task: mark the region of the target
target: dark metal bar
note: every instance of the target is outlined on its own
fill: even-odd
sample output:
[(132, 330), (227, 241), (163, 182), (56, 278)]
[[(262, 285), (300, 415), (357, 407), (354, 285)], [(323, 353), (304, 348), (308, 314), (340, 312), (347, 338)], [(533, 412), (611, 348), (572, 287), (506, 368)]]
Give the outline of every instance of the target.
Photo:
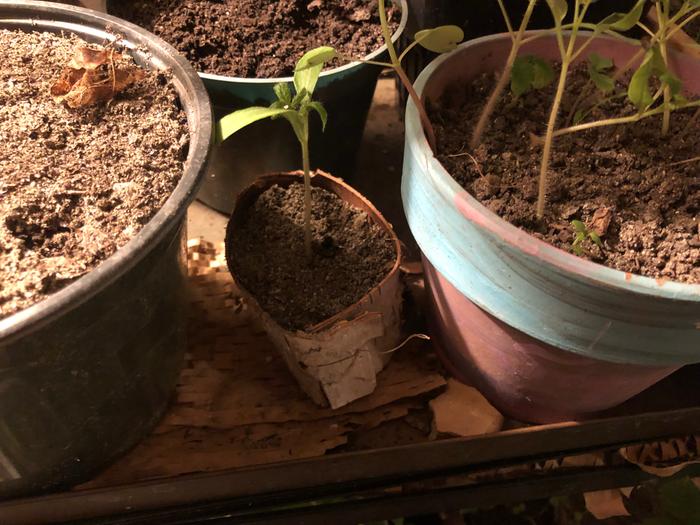
[[(382, 495), (363, 500), (342, 502), (296, 509), (292, 508), (272, 510), (261, 508), (255, 511), (241, 511), (238, 507), (231, 509), (224, 503), (201, 506), (195, 509), (165, 509), (161, 511), (94, 521), (89, 522), (95, 525), (149, 525), (155, 523), (163, 525), (190, 525), (204, 523), (211, 525), (244, 523), (249, 524), (263, 523), (285, 525), (299, 523), (306, 525), (350, 524), (428, 513), (445, 512), (471, 508), (485, 508), (498, 505), (613, 488), (636, 485), (655, 477), (631, 465), (617, 468), (601, 468), (571, 473), (551, 473), (512, 480), (418, 492), (410, 494)], [(700, 465), (687, 468), (684, 474), (700, 475)]]
[(288, 462), (265, 466), (174, 478), (112, 488), (64, 493), (29, 499), (10, 501), (0, 504), (0, 522), (7, 525), (29, 523), (33, 525), (106, 516), (129, 512), (138, 512), (224, 500), (269, 501), (273, 496), (276, 501), (293, 501), (300, 493), (322, 497), (380, 488), (431, 477), (486, 469), (508, 464), (524, 463), (539, 459), (581, 453), (598, 448), (611, 448), (631, 443), (700, 432), (700, 408), (687, 409), (578, 423), (565, 423), (524, 428), (480, 437), (448, 440), (370, 451), (332, 455), (308, 460)]

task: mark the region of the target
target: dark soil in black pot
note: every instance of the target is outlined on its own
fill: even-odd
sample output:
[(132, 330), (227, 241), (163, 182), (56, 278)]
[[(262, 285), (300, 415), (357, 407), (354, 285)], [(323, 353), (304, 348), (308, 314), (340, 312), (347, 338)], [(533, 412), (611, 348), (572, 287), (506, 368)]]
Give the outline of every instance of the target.
[[(137, 80), (108, 101), (96, 103), (74, 108), (52, 95), (52, 90), (79, 49), (87, 45), (77, 38), (64, 38), (48, 33), (28, 33), (4, 30), (0, 32), (0, 244), (0, 319), (37, 302), (88, 272), (133, 238), (160, 208), (176, 186), (183, 172), (183, 162), (187, 155), (189, 138), (186, 115), (180, 109), (178, 96), (165, 75), (136, 68), (130, 57), (110, 52), (110, 60), (97, 68), (110, 79), (103, 87), (112, 88), (110, 71), (129, 71)], [(90, 96), (92, 85), (78, 98)]]
[[(480, 146), (470, 154), (465, 153), (476, 120), (493, 86), (494, 78), (489, 76), (448, 93), (432, 113), (439, 141), (439, 158), (446, 168), (464, 188), (491, 210), (507, 221), (564, 250), (571, 251), (574, 237), (571, 221), (578, 220), (602, 235), (603, 248), (592, 242), (585, 242), (582, 256), (621, 271), (688, 283), (700, 283), (700, 163), (698, 159), (697, 138), (700, 134), (700, 119), (692, 119), (694, 109), (672, 112), (670, 134), (663, 138), (661, 134), (661, 117), (651, 117), (630, 125), (609, 126), (561, 136), (555, 139), (551, 163), (545, 218), (538, 222), (535, 212), (542, 146), (533, 144), (531, 136), (543, 136), (554, 91), (554, 84), (543, 90), (530, 92), (514, 102), (509, 92), (500, 103)], [(567, 118), (571, 120), (571, 107), (589, 80), (584, 70), (578, 69), (569, 81), (558, 127), (564, 127)], [(622, 97), (596, 107), (584, 121), (633, 114), (637, 110)]]
[[(331, 46), (347, 56), (361, 58), (383, 45), (376, 1), (362, 0), (114, 0), (109, 3), (110, 13), (140, 25), (172, 44), (203, 72), (248, 78), (271, 78), (291, 75), (297, 60), (308, 50), (323, 45)], [(396, 26), (400, 17), (399, 9), (390, 8), (391, 21)]]
[(315, 186), (312, 191), (313, 258), (309, 264), (304, 249), (303, 212), (303, 184), (296, 183), (286, 188), (275, 185), (263, 192), (248, 210), (240, 226), (231, 230), (230, 251), (234, 260), (229, 261), (238, 280), (255, 297), (262, 308), (285, 329), (306, 329), (329, 318), (355, 303), (381, 282), (392, 269), (397, 257), (392, 237), (372, 221), (366, 213), (345, 202), (332, 192)]

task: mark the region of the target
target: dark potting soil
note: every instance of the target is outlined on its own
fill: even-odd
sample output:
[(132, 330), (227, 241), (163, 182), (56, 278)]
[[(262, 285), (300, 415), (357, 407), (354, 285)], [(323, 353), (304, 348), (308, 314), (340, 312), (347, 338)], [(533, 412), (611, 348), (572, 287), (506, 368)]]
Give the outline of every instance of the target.
[[(271, 78), (291, 75), (298, 59), (307, 51), (317, 46), (328, 45), (348, 56), (359, 59), (383, 45), (376, 0), (112, 0), (109, 5), (110, 12), (145, 28), (172, 44), (203, 72), (249, 78)], [(393, 26), (397, 25), (401, 11), (392, 7), (389, 12)]]
[(312, 193), (313, 261), (308, 265), (304, 249), (303, 214), (303, 184), (293, 184), (286, 189), (276, 185), (262, 193), (244, 218), (242, 226), (232, 230), (231, 249), (234, 272), (241, 283), (258, 301), (261, 307), (282, 326), (291, 330), (308, 328), (331, 317), (359, 300), (383, 280), (395, 264), (396, 253), (392, 238), (369, 218), (365, 212), (348, 204), (331, 192), (314, 187)]
[[(661, 137), (661, 117), (652, 117), (630, 125), (609, 126), (557, 137), (554, 144), (549, 177), (549, 187), (545, 217), (541, 222), (536, 220), (535, 212), (542, 147), (531, 143), (531, 134), (543, 137), (554, 90), (553, 85), (541, 91), (532, 91), (514, 102), (509, 92), (492, 117), (481, 145), (469, 155), (467, 149), (473, 126), (494, 83), (493, 76), (482, 76), (470, 85), (457, 88), (446, 94), (431, 112), (438, 138), (439, 159), (456, 180), (479, 201), (507, 221), (564, 250), (571, 251), (574, 234), (570, 221), (579, 220), (601, 235), (603, 249), (591, 241), (584, 243), (583, 257), (625, 272), (689, 283), (700, 283), (700, 164), (696, 139), (700, 134), (700, 118), (692, 120), (694, 109), (672, 113), (670, 135)], [(588, 78), (581, 69), (571, 75), (558, 126), (562, 128)], [(587, 120), (597, 120), (613, 116), (634, 114), (636, 110), (621, 98), (598, 107)]]
[[(6, 317), (37, 302), (88, 272), (135, 236), (163, 204), (181, 178), (188, 145), (187, 120), (179, 105), (177, 94), (163, 74), (150, 73), (108, 102), (75, 109), (53, 99), (50, 90), (83, 41), (49, 34), (1, 30), (0, 35), (0, 205), (0, 318)], [(129, 57), (119, 58), (130, 68), (135, 67)]]

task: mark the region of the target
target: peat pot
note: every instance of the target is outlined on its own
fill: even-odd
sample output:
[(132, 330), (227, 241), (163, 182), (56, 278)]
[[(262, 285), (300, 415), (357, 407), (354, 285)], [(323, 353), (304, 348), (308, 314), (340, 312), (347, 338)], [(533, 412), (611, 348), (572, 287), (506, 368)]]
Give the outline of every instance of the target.
[[(445, 362), (457, 377), (478, 387), (501, 411), (517, 419), (540, 422), (580, 418), (621, 403), (686, 364), (700, 362), (700, 285), (665, 282), (617, 271), (576, 257), (537, 239), (499, 218), (476, 200), (459, 185), (432, 154), (420, 125), (416, 107), (408, 104), (402, 197), (410, 228), (423, 253), (430, 300), (433, 335)], [(503, 66), (512, 42), (507, 34), (478, 38), (433, 61), (418, 78), (417, 90), (434, 103), (448, 86), (467, 82), (481, 74), (494, 72)], [(639, 49), (632, 44), (604, 37), (593, 42), (589, 50), (612, 58), (617, 64), (625, 64)], [(674, 55), (671, 62), (690, 92), (700, 93), (700, 63), (687, 56)], [(531, 41), (523, 51), (554, 60), (559, 57), (553, 35)]]
[[(325, 105), (329, 115), (327, 128), (322, 133), (319, 119), (310, 119), (311, 164), (346, 178), (351, 177), (376, 84), (381, 68), (374, 65), (354, 62), (322, 72), (313, 95)], [(244, 128), (215, 148), (211, 164), (198, 197), (201, 201), (217, 210), (228, 214), (232, 212), (236, 196), (261, 174), (298, 169), (301, 163), (298, 142), (285, 121), (267, 119)], [(235, 110), (255, 105), (266, 106), (276, 100), (273, 90), (274, 85), (280, 82), (293, 82), (293, 77), (250, 79), (200, 73), (210, 95), (217, 119)], [(407, 11), (406, 0), (400, 0), (402, 15), (400, 24), (392, 38), (395, 43), (406, 24)], [(366, 56), (365, 60), (381, 60), (386, 54), (386, 45)], [(320, 41), (309, 48), (324, 44)]]
[(252, 314), (261, 324), (302, 388), (315, 403), (336, 409), (373, 392), (376, 387), (378, 374), (390, 358), (390, 350), (398, 345), (401, 337), (402, 283), (400, 268), (402, 257), (401, 245), (392, 227), (369, 201), (341, 180), (318, 170), (312, 178), (312, 184), (334, 193), (347, 203), (366, 212), (370, 219), (392, 237), (396, 252), (396, 261), (387, 276), (356, 303), (305, 331), (291, 331), (283, 328), (261, 308), (254, 296), (241, 285), (232, 262), (236, 255), (231, 249), (231, 233), (242, 221), (246, 212), (255, 202), (259, 195), (275, 184), (286, 187), (295, 182), (303, 182), (303, 171), (262, 176), (239, 194), (234, 211), (227, 227), (226, 244), (226, 256), (229, 268)]
[(84, 480), (134, 445), (150, 431), (164, 411), (176, 382), (185, 347), (185, 226), (186, 210), (200, 182), (212, 139), (212, 114), (205, 88), (193, 69), (166, 43), (139, 28), (98, 12), (46, 2), (0, 0), (0, 29), (74, 33), (89, 42), (102, 43), (123, 36), (121, 42), (142, 66), (170, 70), (190, 127), (190, 146), (183, 177), (166, 203), (135, 238), (91, 272), (45, 300), (0, 321), (0, 497), (16, 496), (67, 486)]

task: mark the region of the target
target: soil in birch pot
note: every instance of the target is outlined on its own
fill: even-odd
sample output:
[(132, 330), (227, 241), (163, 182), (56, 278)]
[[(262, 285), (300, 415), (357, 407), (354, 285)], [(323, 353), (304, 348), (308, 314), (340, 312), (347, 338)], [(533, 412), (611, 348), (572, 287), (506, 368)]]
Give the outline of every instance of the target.
[[(493, 116), (481, 145), (468, 156), (468, 142), (478, 115), (494, 83), (494, 76), (482, 76), (471, 84), (449, 91), (432, 110), (439, 146), (439, 158), (448, 171), (467, 191), (500, 217), (563, 250), (571, 251), (574, 234), (571, 221), (579, 220), (601, 235), (602, 249), (592, 242), (584, 243), (583, 257), (621, 271), (687, 283), (700, 283), (700, 164), (696, 139), (700, 134), (700, 119), (692, 120), (695, 109), (673, 112), (670, 132), (667, 137), (661, 137), (662, 117), (652, 117), (630, 125), (609, 126), (557, 137), (553, 147), (545, 217), (539, 222), (535, 214), (542, 146), (532, 144), (531, 135), (543, 136), (555, 86), (526, 94), (514, 102), (509, 92)], [(584, 70), (576, 70), (570, 80), (558, 127), (567, 124), (573, 104), (587, 81)], [(621, 97), (596, 108), (584, 121), (634, 114), (637, 110)]]
[(396, 259), (395, 247), (391, 236), (372, 221), (365, 212), (348, 204), (331, 192), (321, 188), (312, 188), (313, 255), (311, 264), (307, 262), (304, 247), (303, 212), (303, 185), (296, 183), (286, 188), (275, 185), (261, 194), (245, 215), (240, 226), (232, 230), (231, 241), (232, 264), (236, 278), (257, 300), (261, 307), (283, 327), (291, 330), (308, 328), (331, 317), (359, 300), (384, 279), (394, 266)]
[[(297, 60), (308, 50), (326, 44), (347, 56), (358, 58), (365, 56), (383, 44), (376, 0), (112, 0), (109, 4), (110, 12), (145, 28), (172, 44), (197, 68), (203, 72), (249, 78), (268, 78), (292, 75)], [(401, 10), (390, 7), (389, 14), (393, 27), (398, 24)], [(333, 66), (342, 65), (336, 61)]]
[(41, 300), (87, 273), (135, 236), (163, 204), (181, 178), (188, 145), (187, 120), (179, 105), (177, 94), (163, 74), (139, 71), (128, 56), (118, 58), (118, 65), (136, 71), (143, 77), (108, 102), (73, 109), (52, 97), (51, 89), (73, 57), (76, 49), (86, 45), (82, 40), (48, 34), (1, 30), (0, 35), (0, 206), (0, 318), (4, 318)]

